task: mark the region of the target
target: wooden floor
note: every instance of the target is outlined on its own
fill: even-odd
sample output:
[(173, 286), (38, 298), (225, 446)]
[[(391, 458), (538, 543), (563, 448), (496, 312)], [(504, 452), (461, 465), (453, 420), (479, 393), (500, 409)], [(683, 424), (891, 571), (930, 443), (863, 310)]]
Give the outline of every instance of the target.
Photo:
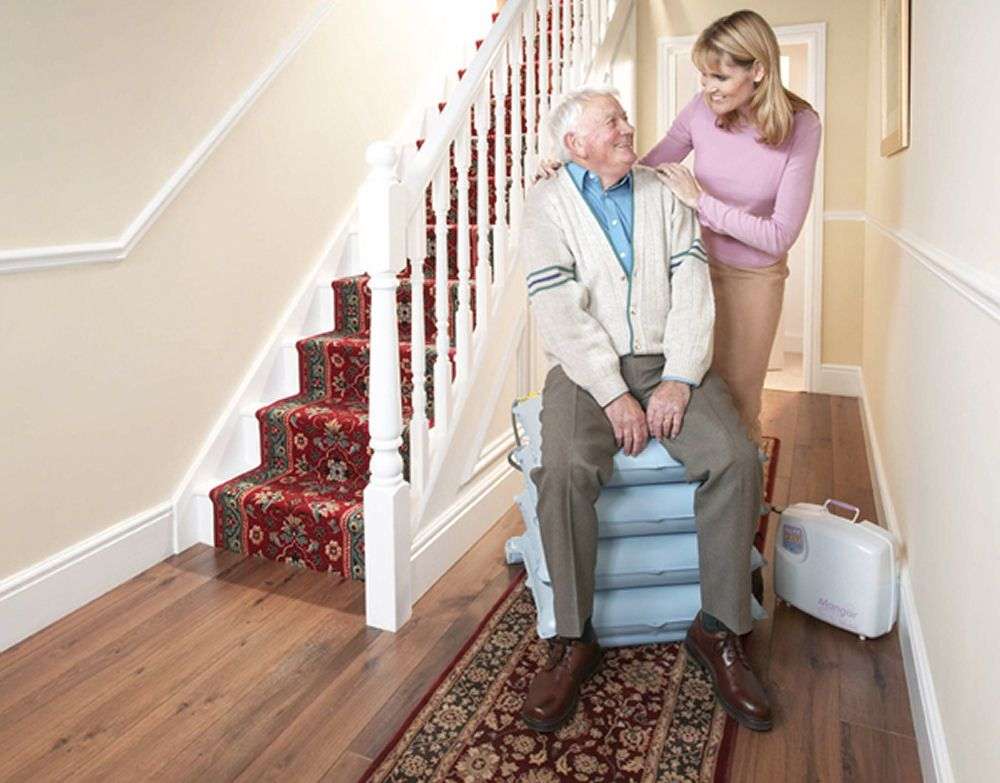
[[(416, 605), (413, 619), (396, 635), (365, 628), (363, 585), (197, 546), (159, 565), (0, 655), (0, 781), (105, 781), (171, 780), (224, 782), (234, 780), (355, 781), (518, 572), (503, 563), (503, 541), (522, 527), (518, 513), (511, 511)], [(768, 620), (755, 628), (752, 656), (777, 705), (777, 728), (764, 735), (739, 730), (733, 763), (733, 781), (918, 781), (919, 769), (897, 634), (866, 642), (775, 603), (768, 580)], [(775, 504), (838, 497), (861, 506), (866, 518), (875, 518), (857, 403), (851, 399), (768, 391), (764, 431), (782, 439)]]

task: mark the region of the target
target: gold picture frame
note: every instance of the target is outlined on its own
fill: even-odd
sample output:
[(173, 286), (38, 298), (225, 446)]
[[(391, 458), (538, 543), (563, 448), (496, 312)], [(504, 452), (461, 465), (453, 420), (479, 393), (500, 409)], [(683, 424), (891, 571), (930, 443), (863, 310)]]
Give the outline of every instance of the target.
[(910, 0), (881, 0), (881, 22), (880, 26), (881, 46), (881, 156), (887, 157), (909, 147), (909, 78)]

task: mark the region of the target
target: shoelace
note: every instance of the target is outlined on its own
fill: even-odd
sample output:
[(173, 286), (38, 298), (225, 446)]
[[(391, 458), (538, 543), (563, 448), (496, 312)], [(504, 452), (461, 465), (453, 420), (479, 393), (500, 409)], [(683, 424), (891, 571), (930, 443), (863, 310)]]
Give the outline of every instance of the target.
[(724, 637), (716, 642), (716, 647), (718, 651), (722, 656), (724, 661), (737, 660), (749, 669), (750, 665), (738, 636), (734, 634), (727, 633)]
[(555, 668), (566, 655), (568, 651), (568, 645), (563, 641), (558, 639), (549, 642), (548, 651), (548, 657), (545, 666), (546, 670), (551, 670)]

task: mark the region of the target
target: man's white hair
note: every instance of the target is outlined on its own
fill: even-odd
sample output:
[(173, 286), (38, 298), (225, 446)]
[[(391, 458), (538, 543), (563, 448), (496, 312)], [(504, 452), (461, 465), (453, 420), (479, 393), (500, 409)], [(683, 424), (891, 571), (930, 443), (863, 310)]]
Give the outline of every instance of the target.
[(587, 103), (597, 97), (611, 97), (618, 101), (620, 97), (618, 90), (608, 87), (589, 87), (585, 86), (563, 94), (552, 107), (547, 122), (552, 155), (564, 163), (572, 159), (563, 139), (567, 133), (576, 131), (578, 122)]

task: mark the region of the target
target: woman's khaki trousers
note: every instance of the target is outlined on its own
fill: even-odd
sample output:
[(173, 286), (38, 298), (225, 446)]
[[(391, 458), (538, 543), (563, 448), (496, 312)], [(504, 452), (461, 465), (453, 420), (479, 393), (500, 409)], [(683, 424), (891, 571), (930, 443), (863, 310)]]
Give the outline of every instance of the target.
[(769, 357), (780, 317), (785, 283), (789, 272), (786, 257), (770, 267), (750, 269), (733, 267), (713, 262), (710, 266), (716, 309), (713, 369), (726, 383), (736, 408), (753, 441), (761, 444), (761, 396), (767, 370)]

